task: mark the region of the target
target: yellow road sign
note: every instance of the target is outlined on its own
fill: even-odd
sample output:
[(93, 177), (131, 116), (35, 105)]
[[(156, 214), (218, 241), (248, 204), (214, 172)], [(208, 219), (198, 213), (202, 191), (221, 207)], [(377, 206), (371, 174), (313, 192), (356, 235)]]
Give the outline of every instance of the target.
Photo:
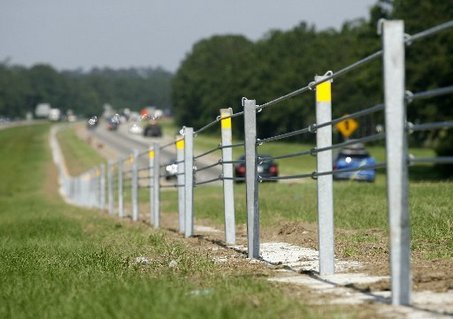
[(358, 121), (354, 119), (346, 119), (336, 124), (336, 129), (342, 134), (344, 138), (348, 138), (351, 134), (355, 132), (359, 126)]

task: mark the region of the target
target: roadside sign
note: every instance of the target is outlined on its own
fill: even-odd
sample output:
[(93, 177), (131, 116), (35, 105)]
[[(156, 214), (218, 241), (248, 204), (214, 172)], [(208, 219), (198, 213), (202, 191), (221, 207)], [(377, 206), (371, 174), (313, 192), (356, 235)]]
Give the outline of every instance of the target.
[(359, 126), (358, 121), (354, 119), (350, 118), (352, 119), (347, 119), (340, 122), (336, 124), (336, 129), (342, 134), (344, 138), (347, 138), (356, 131)]

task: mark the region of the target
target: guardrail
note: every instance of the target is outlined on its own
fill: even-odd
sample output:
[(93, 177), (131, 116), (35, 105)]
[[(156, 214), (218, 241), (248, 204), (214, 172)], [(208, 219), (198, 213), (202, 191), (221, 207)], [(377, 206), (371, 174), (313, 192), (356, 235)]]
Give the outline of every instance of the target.
[[(405, 48), (412, 43), (429, 37), (453, 27), (453, 20), (411, 36), (404, 33), (403, 21), (381, 21), (379, 29), (382, 34), (382, 49), (336, 72), (328, 71), (322, 76), (315, 76), (314, 80), (303, 87), (260, 105), (254, 100), (242, 98), (243, 111), (235, 113), (230, 109), (221, 109), (220, 114), (214, 121), (195, 131), (190, 127), (183, 127), (181, 134), (175, 141), (164, 145), (155, 144), (148, 150), (141, 152), (135, 151), (130, 157), (121, 159), (116, 162), (109, 161), (107, 168), (107, 183), (105, 178), (105, 164), (77, 177), (64, 181), (65, 191), (71, 201), (80, 205), (105, 208), (107, 184), (108, 212), (113, 215), (115, 211), (115, 193), (118, 197), (117, 212), (119, 217), (125, 217), (124, 194), (130, 193), (132, 220), (139, 221), (139, 188), (149, 188), (150, 223), (158, 229), (160, 221), (160, 188), (174, 187), (178, 189), (178, 214), (179, 230), (186, 237), (194, 236), (193, 189), (207, 184), (223, 182), (225, 225), (225, 243), (235, 244), (234, 180), (246, 181), (246, 198), (248, 253), (249, 258), (260, 258), (259, 201), (259, 182), (293, 179), (313, 179), (317, 182), (318, 213), (319, 275), (329, 275), (335, 273), (334, 246), (334, 233), (333, 176), (340, 173), (368, 169), (386, 169), (389, 224), (390, 228), (392, 299), (393, 304), (410, 304), (411, 283), (408, 196), (408, 166), (423, 163), (453, 163), (453, 157), (415, 158), (408, 155), (408, 134), (418, 131), (453, 127), (453, 121), (419, 124), (407, 123), (406, 108), (413, 100), (430, 98), (453, 93), (453, 86), (412, 93), (405, 90)], [(380, 58), (383, 62), (384, 102), (332, 120), (332, 106), (331, 87), (333, 81)], [(258, 152), (261, 145), (304, 134), (316, 135), (316, 148), (271, 157), (276, 160), (304, 156), (316, 156), (317, 166), (316, 171), (276, 177), (267, 177), (259, 175), (257, 168), (264, 159)], [(275, 136), (257, 137), (257, 116), (264, 111), (298, 95), (315, 91), (316, 111), (316, 122), (296, 130)], [(332, 151), (353, 144), (385, 140), (386, 146), (386, 162), (350, 169), (334, 169), (332, 165)], [(363, 117), (378, 112), (385, 112), (385, 131), (353, 140), (348, 140), (336, 144), (332, 144), (332, 126), (345, 120)], [(198, 154), (194, 154), (194, 147), (200, 134), (220, 124), (221, 138), (218, 146)], [(233, 165), (245, 162), (232, 159), (232, 148), (245, 147), (246, 179), (233, 176)], [(232, 120), (243, 116), (245, 132), (244, 142), (232, 144), (231, 124)], [(160, 183), (162, 169), (169, 165), (177, 165), (176, 182), (164, 185)], [(160, 151), (175, 146), (176, 160), (164, 163), (160, 159)], [(206, 179), (200, 178), (201, 173), (219, 166), (223, 170), (218, 176)], [(198, 165), (202, 158), (212, 157), (217, 151), (222, 155), (219, 159), (208, 164)]]

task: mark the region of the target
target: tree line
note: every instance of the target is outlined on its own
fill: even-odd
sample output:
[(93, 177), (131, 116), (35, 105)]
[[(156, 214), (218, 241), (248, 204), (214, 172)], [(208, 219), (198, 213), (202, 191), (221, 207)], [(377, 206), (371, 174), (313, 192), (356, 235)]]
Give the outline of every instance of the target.
[[(232, 107), (235, 112), (242, 111), (241, 98), (245, 97), (257, 100), (257, 104), (262, 104), (306, 85), (314, 79), (314, 75), (322, 75), (329, 70), (336, 71), (365, 57), (381, 48), (381, 39), (377, 32), (377, 23), (380, 18), (404, 20), (406, 33), (413, 34), (449, 20), (453, 17), (453, 6), (446, 0), (379, 0), (370, 10), (368, 18), (345, 22), (340, 30), (331, 29), (318, 31), (315, 27), (303, 22), (288, 31), (271, 30), (260, 39), (254, 42), (241, 35), (231, 35), (215, 36), (202, 40), (195, 44), (178, 69), (172, 81), (173, 110), (178, 124), (199, 128), (215, 119), (221, 107)], [(453, 73), (453, 32), (449, 30), (420, 42), (413, 43), (406, 51), (406, 87), (413, 92), (417, 92), (452, 85)], [(363, 109), (383, 102), (382, 64), (379, 59), (336, 80), (333, 84), (333, 116), (337, 117)], [(265, 137), (305, 127), (315, 121), (314, 94), (303, 94), (270, 108), (258, 115), (258, 136)], [(441, 121), (452, 118), (453, 112), (451, 95), (410, 104), (407, 111), (409, 120), (415, 122)], [(377, 124), (383, 124), (383, 113), (360, 119), (360, 128), (356, 136), (374, 132)], [(420, 133), (410, 137), (418, 142), (432, 145), (442, 143), (444, 134), (440, 131), (433, 133)], [(236, 134), (242, 135), (242, 123), (238, 120)]]
[(171, 79), (173, 74), (161, 68), (131, 68), (127, 69), (95, 68), (87, 72), (75, 70), (58, 71), (49, 65), (39, 64), (29, 68), (10, 64), (4, 60), (0, 65), (0, 116), (15, 118), (23, 118), (27, 112), (34, 112), (36, 105), (42, 103), (49, 103), (52, 107), (59, 108), (64, 112), (70, 109), (77, 115), (86, 116), (98, 115), (102, 113), (104, 104), (110, 104), (116, 109), (130, 108), (132, 110), (138, 110), (145, 106), (156, 106), (163, 109), (169, 109), (171, 105)]

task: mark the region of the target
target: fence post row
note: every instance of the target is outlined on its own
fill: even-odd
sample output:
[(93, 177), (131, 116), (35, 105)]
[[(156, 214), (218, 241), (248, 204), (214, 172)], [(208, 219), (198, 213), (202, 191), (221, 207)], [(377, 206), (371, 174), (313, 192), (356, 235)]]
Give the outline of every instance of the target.
[(259, 230), (259, 212), (258, 189), (256, 154), (257, 143), (256, 118), (256, 100), (250, 100), (243, 98), (244, 116), (245, 151), (246, 165), (246, 196), (247, 220), (248, 258), (259, 258), (260, 253)]
[(155, 147), (151, 146), (148, 149), (148, 157), (149, 161), (148, 164), (149, 184), (149, 204), (150, 224), (154, 226), (153, 205), (154, 202), (153, 197), (154, 196), (153, 189), (154, 181), (155, 177), (154, 174), (154, 170), (155, 160), (154, 159), (155, 155), (154, 148)]
[[(382, 49), (334, 74), (330, 71), (323, 76), (315, 76), (316, 83), (326, 80), (316, 86), (316, 144), (317, 168), (312, 177), (317, 177), (317, 196), (319, 263), (319, 272), (321, 276), (335, 274), (334, 237), (334, 225), (332, 149), (332, 123), (338, 123), (341, 118), (332, 121), (332, 109), (331, 86), (332, 79), (382, 55), (383, 67), (386, 152), (387, 195), (388, 213), (390, 232), (390, 257), (392, 305), (409, 305), (411, 297), (410, 230), (408, 200), (408, 149), (405, 96), (405, 45), (404, 22), (399, 20), (382, 22)], [(247, 251), (249, 258), (260, 258), (260, 219), (258, 186), (262, 178), (258, 175), (257, 132), (256, 118), (257, 110), (256, 101), (242, 98), (244, 122), (244, 145), (246, 173)], [(192, 127), (185, 127), (183, 136), (179, 136), (176, 141), (179, 230), (186, 238), (194, 235), (193, 197), (194, 184), (194, 158), (193, 145), (194, 131)], [(223, 181), (225, 220), (225, 240), (227, 244), (235, 244), (235, 220), (232, 130), (231, 124), (233, 115), (232, 108), (220, 110)], [(106, 169), (104, 163), (70, 180), (60, 179), (64, 189), (73, 201), (82, 206), (105, 209), (106, 201)], [(150, 223), (157, 229), (160, 224), (160, 148), (158, 143), (154, 143), (153, 147), (149, 148)], [(138, 150), (134, 150), (129, 159), (131, 181), (132, 219), (137, 222), (139, 218)], [(118, 179), (118, 216), (124, 218), (124, 165), (128, 162), (126, 158), (117, 161)], [(114, 163), (108, 161), (107, 171), (108, 213), (114, 215)], [(416, 93), (413, 97), (424, 98), (440, 95), (452, 91), (451, 87)], [(261, 109), (311, 89), (310, 85), (262, 105)], [(452, 26), (450, 22), (412, 36), (410, 40), (419, 39), (440, 30)], [(311, 126), (304, 129), (268, 138), (268, 142), (296, 135), (310, 130)], [(447, 126), (451, 128), (451, 122), (417, 125), (418, 130)], [(382, 109), (381, 104), (367, 110), (363, 110), (348, 118), (363, 116)], [(308, 155), (310, 151), (277, 157), (282, 158)], [(431, 159), (439, 162), (452, 160), (448, 157)], [(203, 130), (218, 122), (219, 118), (207, 125)], [(302, 178), (301, 174), (281, 178)], [(333, 147), (345, 146), (340, 143)], [(361, 141), (377, 140), (369, 138)], [(383, 167), (384, 163), (374, 166)], [(311, 174), (304, 174), (303, 179)], [(216, 166), (219, 162), (206, 168)]]
[(109, 160), (107, 166), (107, 171), (108, 191), (108, 211), (110, 215), (113, 215), (114, 206), (113, 191), (113, 168), (114, 168), (113, 164), (111, 160)]
[(152, 188), (153, 194), (153, 207), (152, 205), (153, 217), (154, 227), (159, 229), (160, 225), (160, 148), (158, 143), (154, 143), (153, 158), (154, 156), (152, 165), (154, 170), (153, 173), (153, 184), (149, 186)]
[(232, 161), (233, 159), (232, 153), (233, 151), (231, 147), (227, 147), (232, 145), (232, 123), (231, 116), (233, 113), (231, 108), (229, 108), (220, 110), (221, 122), (221, 136), (223, 171), (223, 180), (224, 202), (225, 226), (225, 238), (226, 244), (235, 245), (235, 217), (234, 194), (233, 167)]
[(132, 161), (132, 196), (131, 194), (132, 200), (132, 220), (134, 221), (138, 221), (139, 217), (138, 206), (138, 150), (135, 149), (133, 152), (133, 155), (131, 159)]
[(406, 123), (405, 104), (405, 63), (404, 26), (403, 21), (383, 21), (383, 57), (385, 112), (387, 179), (387, 187), (389, 222), (390, 228), (391, 258), (392, 304), (398, 305), (410, 305), (411, 276), (410, 265), (410, 227), (409, 222), (408, 199), (407, 138), (405, 127)]
[(184, 188), (185, 208), (184, 206), (185, 214), (185, 238), (193, 236), (194, 231), (193, 218), (193, 188), (194, 184), (193, 177), (193, 127), (185, 127), (184, 130), (184, 173), (185, 171), (184, 180)]
[[(333, 216), (334, 212), (333, 207), (333, 178), (332, 174), (322, 175), (317, 177), (318, 230), (319, 259), (319, 271), (320, 275), (330, 275), (334, 273), (334, 223)], [(328, 80), (316, 86), (316, 123), (319, 124), (332, 121), (331, 98), (331, 80)], [(332, 147), (332, 125), (327, 125), (316, 130), (316, 142), (317, 148)], [(317, 172), (327, 172), (332, 171), (332, 149), (317, 153)], [(321, 81), (325, 76), (316, 76), (314, 81)]]
[(104, 210), (105, 209), (106, 197), (106, 177), (105, 179), (106, 171), (105, 164), (101, 164), (100, 167), (100, 204), (99, 206), (101, 210)]
[(185, 178), (183, 174), (184, 174), (184, 140), (182, 136), (178, 136), (176, 140), (177, 164), (177, 178), (178, 200), (178, 204), (179, 226), (179, 233), (185, 233), (185, 190), (183, 187)]
[(123, 163), (124, 163), (123, 159), (120, 159), (118, 162), (118, 214), (119, 218), (123, 218), (124, 216), (124, 211), (123, 192)]

